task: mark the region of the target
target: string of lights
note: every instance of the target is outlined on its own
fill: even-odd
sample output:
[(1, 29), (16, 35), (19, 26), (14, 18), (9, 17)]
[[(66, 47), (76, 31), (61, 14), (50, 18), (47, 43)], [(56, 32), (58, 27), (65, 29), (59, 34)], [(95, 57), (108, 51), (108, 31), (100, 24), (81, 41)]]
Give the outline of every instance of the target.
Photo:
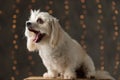
[(113, 13), (112, 18), (113, 22), (114, 30), (113, 40), (116, 40), (118, 36), (118, 32), (119, 28), (117, 20), (116, 20), (119, 12), (118, 11), (116, 7), (116, 5), (115, 1), (112, 1), (112, 9)]
[(12, 26), (11, 26), (13, 37), (13, 42), (12, 42), (14, 47), (12, 51), (11, 49), (11, 53), (12, 57), (11, 56), (13, 63), (12, 69), (14, 73), (12, 74), (11, 79), (11, 80), (15, 80), (16, 78), (15, 77), (19, 75), (19, 71), (17, 69), (17, 64), (18, 62), (16, 58), (15, 54), (19, 47), (18, 46), (17, 41), (19, 36), (18, 35), (16, 32), (17, 24), (16, 26), (17, 20), (17, 16), (19, 13), (19, 8), (18, 10), (16, 6), (18, 6), (16, 5), (20, 3), (20, 0), (16, 0), (16, 3), (12, 5), (12, 8), (14, 12), (13, 11), (12, 20)]
[(52, 8), (51, 8), (54, 3), (53, 0), (49, 0), (47, 5), (45, 6), (45, 10), (48, 11), (49, 14), (53, 14), (53, 12)]
[(113, 37), (113, 41), (116, 41), (116, 49), (115, 60), (115, 64), (113, 72), (114, 75), (116, 75), (118, 71), (120, 62), (120, 53), (119, 55), (120, 51), (120, 42), (117, 40), (119, 35), (119, 26), (117, 20), (117, 19), (119, 12), (116, 6), (116, 2), (114, 1), (112, 1), (112, 8), (113, 16), (112, 14), (113, 26), (114, 33)]
[(103, 17), (103, 13), (102, 9), (103, 7), (100, 0), (96, 0), (97, 7), (98, 11), (97, 10), (98, 15), (97, 24), (97, 29), (99, 33), (99, 37), (98, 35), (100, 42), (100, 48), (99, 46), (100, 52), (100, 69), (103, 70), (104, 70), (104, 64), (105, 66), (104, 58), (104, 54), (105, 52), (104, 53), (105, 49), (104, 34), (104, 31), (101, 25), (102, 23)]
[(65, 29), (68, 30), (70, 29), (70, 22), (68, 18), (69, 14), (70, 3), (69, 0), (64, 0), (64, 12), (66, 17), (65, 24)]
[(83, 11), (80, 15), (80, 26), (81, 26), (83, 31), (81, 36), (80, 39), (81, 41), (80, 42), (83, 48), (86, 49), (87, 47), (86, 43), (85, 42), (85, 38), (87, 34), (86, 26), (85, 19), (87, 11), (86, 8), (86, 0), (80, 0), (81, 4), (81, 7)]

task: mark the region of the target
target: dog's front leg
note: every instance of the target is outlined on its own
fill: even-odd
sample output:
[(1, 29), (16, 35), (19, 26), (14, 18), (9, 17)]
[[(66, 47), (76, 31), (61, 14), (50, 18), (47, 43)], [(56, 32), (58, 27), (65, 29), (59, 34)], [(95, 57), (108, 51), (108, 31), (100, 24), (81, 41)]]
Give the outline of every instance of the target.
[(75, 79), (76, 78), (76, 74), (74, 69), (69, 68), (65, 70), (64, 75), (64, 79)]
[(58, 73), (54, 70), (49, 70), (43, 74), (43, 77), (46, 78), (54, 78), (58, 77)]

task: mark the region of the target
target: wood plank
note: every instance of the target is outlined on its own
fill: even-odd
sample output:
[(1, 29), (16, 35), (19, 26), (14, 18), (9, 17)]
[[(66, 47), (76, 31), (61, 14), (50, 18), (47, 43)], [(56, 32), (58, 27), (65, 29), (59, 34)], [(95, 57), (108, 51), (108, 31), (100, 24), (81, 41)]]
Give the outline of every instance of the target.
[[(49, 79), (37, 76), (34, 76), (26, 78), (23, 80), (70, 80), (72, 79), (68, 79), (56, 78), (49, 78)], [(88, 79), (74, 79), (77, 80), (90, 80)]]

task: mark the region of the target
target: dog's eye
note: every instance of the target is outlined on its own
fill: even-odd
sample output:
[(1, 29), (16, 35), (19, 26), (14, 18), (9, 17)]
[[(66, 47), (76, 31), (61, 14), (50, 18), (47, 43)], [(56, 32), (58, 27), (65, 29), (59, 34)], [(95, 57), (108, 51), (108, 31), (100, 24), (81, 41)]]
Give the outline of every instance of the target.
[(45, 22), (40, 18), (38, 18), (37, 21), (37, 23), (43, 24)]

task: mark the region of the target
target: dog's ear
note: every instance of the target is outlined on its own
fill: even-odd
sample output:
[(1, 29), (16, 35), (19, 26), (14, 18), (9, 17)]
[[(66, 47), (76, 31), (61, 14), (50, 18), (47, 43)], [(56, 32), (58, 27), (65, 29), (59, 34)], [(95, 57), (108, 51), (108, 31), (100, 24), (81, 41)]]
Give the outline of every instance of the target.
[(50, 44), (53, 48), (57, 45), (59, 40), (61, 27), (57, 19), (55, 18), (54, 18), (50, 21), (51, 23), (51, 35)]

